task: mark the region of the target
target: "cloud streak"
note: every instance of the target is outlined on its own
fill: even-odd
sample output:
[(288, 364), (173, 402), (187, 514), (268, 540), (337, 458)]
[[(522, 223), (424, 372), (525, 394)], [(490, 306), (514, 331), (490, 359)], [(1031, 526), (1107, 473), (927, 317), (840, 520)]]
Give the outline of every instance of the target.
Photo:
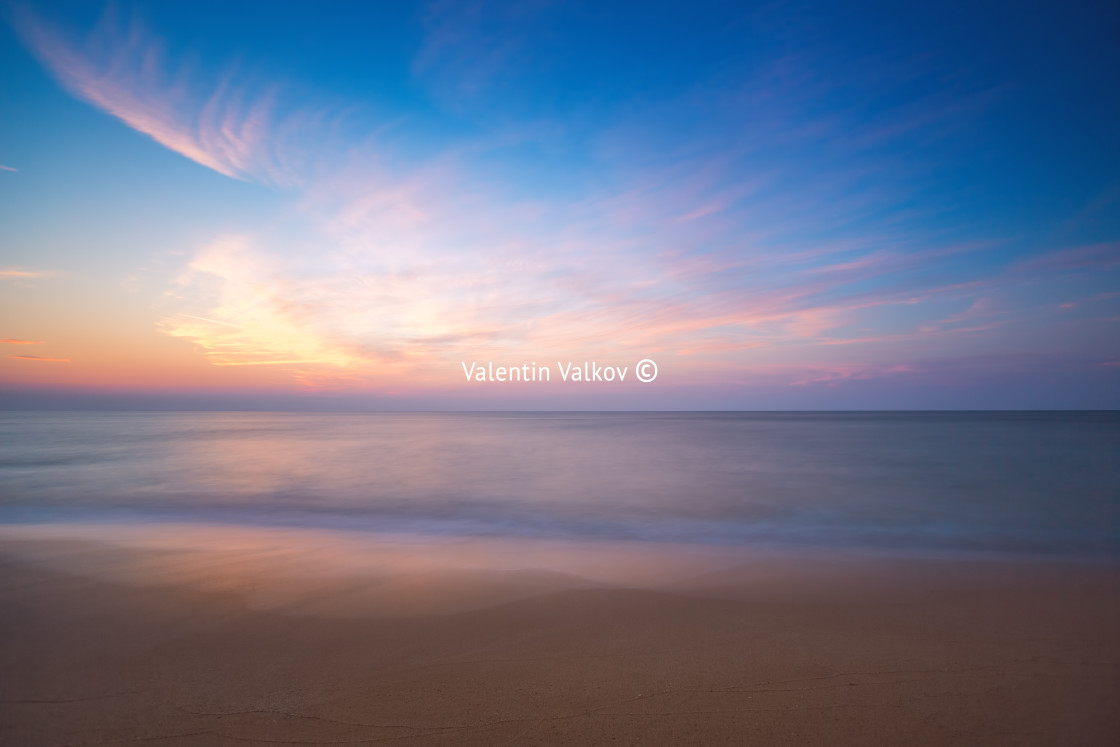
[[(68, 90), (165, 147), (224, 176), (279, 187), (283, 218), (275, 224), (224, 232), (199, 245), (169, 292), (160, 326), (168, 335), (188, 341), (216, 367), (280, 367), (305, 386), (420, 387), (453, 378), (460, 360), (487, 357), (528, 360), (638, 352), (670, 359), (699, 380), (750, 370), (775, 372), (793, 386), (912, 374), (916, 366), (897, 351), (916, 340), (947, 356), (958, 339), (990, 335), (1014, 317), (1007, 296), (1051, 274), (1114, 270), (1119, 256), (1114, 242), (1040, 252), (1030, 260), (992, 259), (1009, 245), (958, 222), (946, 231), (922, 187), (933, 167), (900, 164), (893, 146), (923, 136), (931, 143), (961, 125), (984, 97), (921, 96), (905, 100), (896, 90), (832, 71), (827, 60), (781, 53), (732, 79), (708, 81), (658, 100), (637, 99), (604, 119), (595, 132), (571, 135), (563, 122), (545, 120), (433, 138), (422, 155), (394, 153), (380, 123), (356, 138), (340, 125), (339, 109), (309, 100), (295, 107), (285, 87), (232, 65), (214, 71), (179, 59), (138, 20), (109, 9), (89, 34), (68, 35), (24, 11), (18, 25), (30, 48)], [(453, 113), (502, 96), (508, 62), (534, 53), (516, 32), (518, 12), (491, 20), (459, 5), (452, 16), (431, 15), (410, 71), (424, 90)], [(559, 164), (532, 155), (547, 145), (575, 155)], [(889, 104), (821, 107), (834, 97)], [(799, 370), (780, 363), (787, 356), (811, 361)], [(0, 277), (42, 277), (42, 273), (12, 269)], [(860, 360), (873, 345), (889, 360)]]
[(44, 271), (10, 268), (0, 269), (0, 279), (24, 279), (41, 278), (49, 276), (51, 273)]
[(116, 5), (109, 5), (94, 28), (86, 34), (75, 37), (47, 24), (26, 7), (17, 13), (17, 27), (30, 49), (69, 92), (103, 110), (172, 151), (228, 177), (282, 187), (294, 186), (302, 177), (298, 143), (308, 130), (321, 125), (304, 111), (284, 105), (279, 85), (249, 86), (234, 67), (219, 75), (207, 75), (202, 69), (183, 62), (173, 63), (164, 44), (147, 30), (137, 17), (126, 19)]

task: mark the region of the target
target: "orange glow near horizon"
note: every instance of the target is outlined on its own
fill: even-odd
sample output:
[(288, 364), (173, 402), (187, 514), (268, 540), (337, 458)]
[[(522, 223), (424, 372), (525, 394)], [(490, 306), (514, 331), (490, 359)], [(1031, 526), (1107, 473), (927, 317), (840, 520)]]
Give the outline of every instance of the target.
[[(920, 408), (1005, 394), (1008, 371), (1038, 378), (1016, 394), (1022, 406), (1114, 400), (1120, 242), (1107, 217), (1116, 190), (1090, 178), (1061, 200), (1053, 191), (1062, 179), (1038, 178), (1032, 204), (1065, 206), (1069, 215), (1031, 216), (1005, 230), (1005, 205), (962, 209), (945, 195), (1003, 192), (1006, 176), (936, 164), (980, 163), (965, 132), (983, 133), (992, 152), (1020, 143), (985, 118), (991, 91), (944, 89), (930, 75), (889, 83), (857, 55), (835, 70), (829, 56), (763, 58), (744, 67), (738, 47), (711, 68), (676, 60), (663, 88), (619, 66), (615, 50), (599, 61), (603, 85), (615, 75), (619, 100), (580, 99), (586, 79), (559, 80), (554, 111), (503, 78), (459, 63), (489, 56), (480, 39), (429, 38), (432, 28), (412, 28), (420, 47), (393, 62), (371, 57), (370, 77), (351, 87), (352, 69), (306, 69), (307, 80), (291, 80), (261, 57), (247, 67), (219, 36), (202, 46), (194, 31), (109, 7), (95, 19), (56, 17), (21, 5), (9, 15), (26, 56), (28, 100), (73, 107), (65, 123), (33, 106), (19, 132), (30, 161), (0, 168), (5, 204), (0, 292), (0, 383), (7, 388), (357, 394), (384, 399), (436, 396), (485, 405), (541, 394), (560, 407), (576, 406), (572, 387), (478, 386), (461, 375), (460, 362), (555, 365), (563, 361), (626, 365), (653, 358), (663, 372), (655, 385), (604, 390), (601, 405), (649, 407), (745, 406), (725, 393), (763, 388), (748, 404), (769, 408), (775, 391), (807, 406), (850, 406), (830, 395), (844, 390), (876, 403), (871, 379), (907, 395), (889, 405)], [(1006, 150), (1000, 163), (1065, 163)], [(812, 101), (862, 101), (823, 112)], [(534, 69), (546, 85), (555, 71), (550, 63)], [(660, 53), (645, 60), (651, 70), (666, 63)]]

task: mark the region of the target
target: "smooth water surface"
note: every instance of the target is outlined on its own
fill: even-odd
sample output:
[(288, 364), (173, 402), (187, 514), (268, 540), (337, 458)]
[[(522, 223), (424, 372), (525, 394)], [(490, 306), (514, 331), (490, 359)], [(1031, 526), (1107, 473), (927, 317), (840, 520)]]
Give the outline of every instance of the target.
[(1109, 413), (606, 413), (568, 414), (8, 413), (0, 415), (0, 522), (188, 521), (237, 525), (293, 526), (448, 535), (646, 540), (746, 546), (851, 547), (911, 551), (1001, 551), (1120, 558), (1120, 415)]

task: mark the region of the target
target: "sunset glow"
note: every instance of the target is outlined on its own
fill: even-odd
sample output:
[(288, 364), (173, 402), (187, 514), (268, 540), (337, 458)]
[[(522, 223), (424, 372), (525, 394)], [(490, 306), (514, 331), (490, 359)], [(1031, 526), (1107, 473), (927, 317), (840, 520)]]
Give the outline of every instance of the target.
[[(204, 408), (217, 394), (267, 393), (269, 406), (449, 408), (770, 408), (1114, 407), (1120, 404), (1120, 230), (1116, 101), (1091, 95), (1105, 60), (1073, 55), (1095, 31), (1038, 17), (1016, 29), (995, 54), (976, 35), (954, 38), (951, 17), (931, 25), (917, 13), (885, 13), (859, 34), (825, 12), (776, 33), (766, 13), (716, 5), (688, 20), (714, 31), (698, 46), (667, 7), (644, 10), (637, 24), (619, 7), (597, 22), (628, 34), (607, 38), (585, 26), (579, 9), (452, 5), (407, 11), (369, 6), (359, 24), (282, 8), (252, 35), (250, 15), (220, 19), (224, 6), (14, 6), (5, 57), (10, 76), (3, 153), (3, 335), (36, 350), (0, 358), (6, 404), (63, 392), (72, 404), (135, 392)], [(655, 358), (662, 373), (654, 386), (590, 392), (562, 386), (480, 389), (460, 373), (461, 361), (597, 361), (618, 366)], [(1015, 62), (1046, 28), (1055, 73)], [(1070, 109), (1060, 115), (1042, 108), (1045, 93), (1066, 90)], [(286, 51), (294, 38), (314, 63), (292, 65)], [(877, 38), (874, 55), (860, 46), (861, 33)], [(210, 22), (232, 31), (206, 36)]]

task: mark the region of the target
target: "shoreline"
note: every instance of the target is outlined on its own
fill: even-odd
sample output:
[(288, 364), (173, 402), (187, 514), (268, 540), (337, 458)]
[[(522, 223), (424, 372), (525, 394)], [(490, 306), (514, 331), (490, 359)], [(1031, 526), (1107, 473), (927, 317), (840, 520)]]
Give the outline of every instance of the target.
[(145, 534), (195, 530), (330, 537), (376, 543), (381, 541), (444, 544), (459, 542), (491, 543), (496, 545), (664, 548), (673, 553), (682, 548), (723, 555), (827, 558), (831, 557), (1065, 563), (1120, 566), (1120, 555), (1114, 543), (1093, 542), (1075, 549), (1067, 541), (1018, 538), (992, 542), (991, 533), (985, 533), (986, 542), (968, 542), (940, 535), (883, 537), (817, 533), (811, 528), (801, 536), (780, 527), (759, 529), (753, 534), (722, 534), (708, 530), (721, 522), (672, 521), (676, 527), (696, 528), (696, 531), (625, 533), (586, 533), (555, 531), (522, 531), (499, 524), (486, 524), (468, 520), (406, 519), (363, 513), (353, 515), (260, 509), (252, 511), (150, 509), (138, 510), (131, 507), (42, 507), (0, 506), (0, 538), (48, 534), (79, 537), (98, 533), (111, 539), (113, 535)]
[(973, 578), (1014, 580), (1026, 570), (1064, 576), (1081, 572), (1120, 576), (1120, 563), (1107, 558), (915, 549), (908, 552), (872, 547), (733, 546), (632, 540), (540, 538), (376, 532), (304, 527), (174, 522), (0, 524), (0, 559), (99, 581), (137, 586), (170, 586), (197, 590), (250, 589), (249, 605), (267, 611), (297, 614), (308, 596), (348, 598), (334, 613), (358, 616), (402, 616), (462, 611), (575, 588), (627, 589), (718, 597), (749, 598), (782, 589), (787, 593), (865, 594), (892, 591), (905, 594), (916, 580), (973, 584)]

